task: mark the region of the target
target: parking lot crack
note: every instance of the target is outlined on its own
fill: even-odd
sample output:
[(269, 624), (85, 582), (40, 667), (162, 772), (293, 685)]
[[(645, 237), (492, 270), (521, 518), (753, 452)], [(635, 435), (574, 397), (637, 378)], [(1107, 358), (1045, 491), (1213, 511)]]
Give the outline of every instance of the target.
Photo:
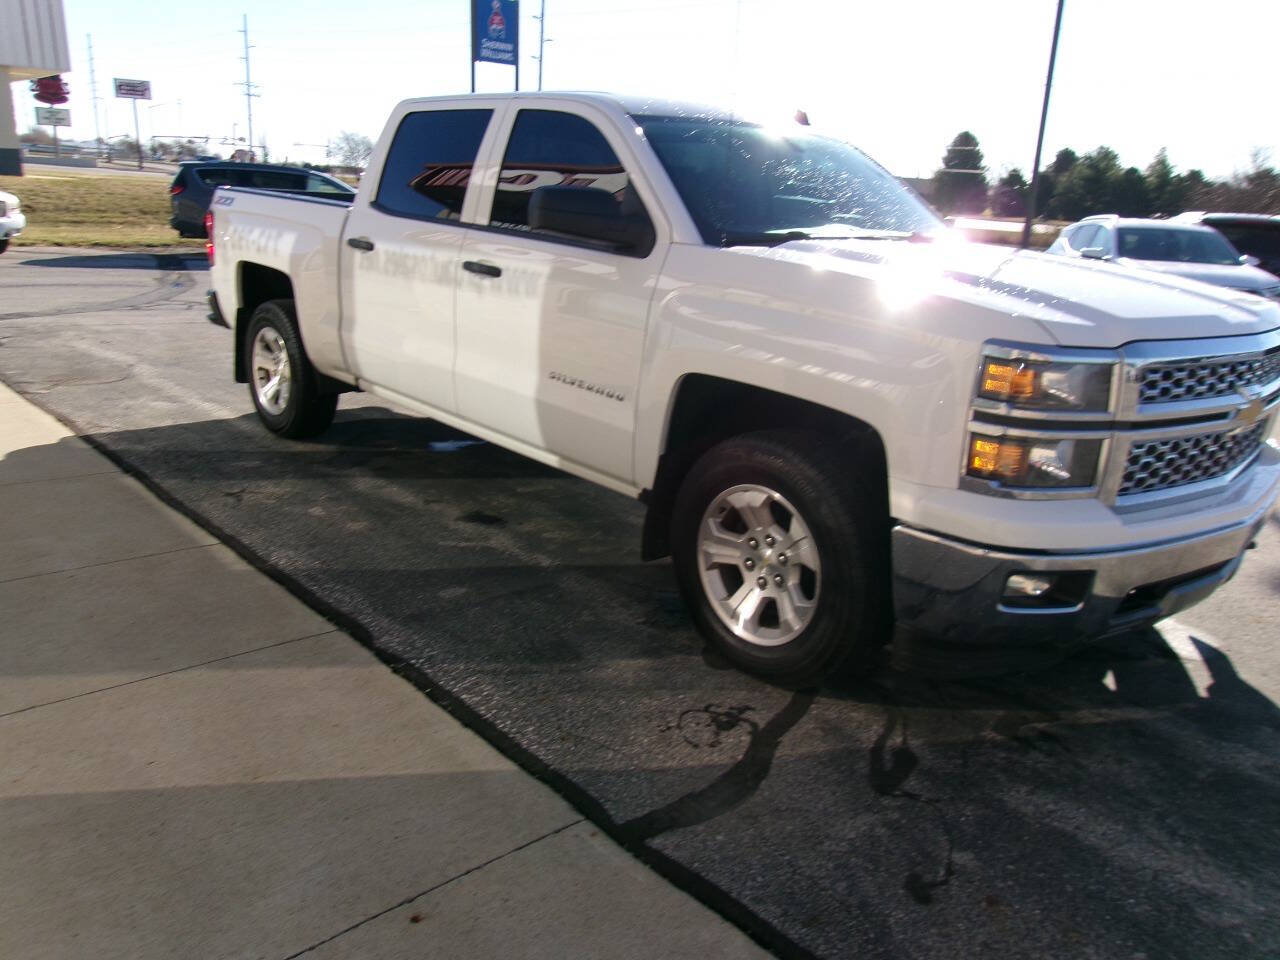
[(725, 710), (709, 705), (701, 709), (711, 715), (713, 725), (718, 729), (726, 722), (745, 726), (750, 729), (750, 738), (743, 756), (706, 786), (686, 794), (667, 804), (619, 825), (619, 833), (631, 842), (646, 841), (671, 830), (692, 826), (712, 820), (739, 806), (755, 794), (768, 776), (778, 748), (784, 736), (807, 714), (815, 699), (814, 692), (796, 692), (775, 715), (762, 725), (744, 716), (749, 707), (741, 707)]
[(296, 960), (376, 919), (412, 903), (417, 900), (490, 866), (500, 861), (585, 822), (585, 818), (578, 818), (569, 822), (433, 885), (400, 901), (374, 913), (339, 931), (297, 952), (288, 955), (282, 960)]

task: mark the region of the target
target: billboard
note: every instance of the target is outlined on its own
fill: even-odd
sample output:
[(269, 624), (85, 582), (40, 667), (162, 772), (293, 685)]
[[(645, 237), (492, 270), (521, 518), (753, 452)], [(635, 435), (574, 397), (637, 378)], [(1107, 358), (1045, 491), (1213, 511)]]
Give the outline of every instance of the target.
[(516, 66), (518, 59), (518, 36), (519, 20), (517, 0), (473, 0), (472, 17), (473, 41), (472, 60)]
[(36, 125), (70, 127), (70, 110), (51, 107), (36, 107)]
[(151, 99), (150, 81), (114, 78), (115, 96), (119, 98), (142, 99)]

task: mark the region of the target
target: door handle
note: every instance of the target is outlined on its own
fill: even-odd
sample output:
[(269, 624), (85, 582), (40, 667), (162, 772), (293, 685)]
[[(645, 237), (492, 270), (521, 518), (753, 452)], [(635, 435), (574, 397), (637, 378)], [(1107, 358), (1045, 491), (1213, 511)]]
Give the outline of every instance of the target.
[(490, 264), (476, 261), (464, 261), (462, 265), (464, 270), (484, 276), (495, 278), (500, 277), (502, 273), (501, 268)]
[(374, 243), (368, 239), (363, 237), (352, 237), (347, 239), (347, 243), (350, 247), (364, 251), (370, 251), (374, 249)]

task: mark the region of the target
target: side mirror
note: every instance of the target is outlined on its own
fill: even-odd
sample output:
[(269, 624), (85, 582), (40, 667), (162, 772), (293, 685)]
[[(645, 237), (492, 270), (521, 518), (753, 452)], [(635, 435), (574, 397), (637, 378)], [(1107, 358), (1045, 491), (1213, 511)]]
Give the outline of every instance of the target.
[(1104, 260), (1109, 259), (1109, 254), (1104, 248), (1098, 247), (1089, 247), (1080, 250), (1080, 255), (1085, 258), (1097, 260)]
[(611, 244), (620, 249), (643, 256), (651, 252), (655, 239), (653, 228), (647, 217), (642, 214), (626, 215), (620, 211), (618, 202), (612, 193), (603, 189), (587, 187), (546, 186), (536, 188), (529, 196), (528, 219), (531, 230), (543, 230)]
[(1248, 254), (1240, 255), (1240, 263), (1247, 266), (1254, 267), (1258, 267), (1261, 261), (1255, 256)]

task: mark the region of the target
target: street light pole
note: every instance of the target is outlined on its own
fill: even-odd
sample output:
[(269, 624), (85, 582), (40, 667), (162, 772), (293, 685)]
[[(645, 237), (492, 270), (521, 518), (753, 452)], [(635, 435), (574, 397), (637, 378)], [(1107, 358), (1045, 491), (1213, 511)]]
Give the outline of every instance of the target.
[(1041, 156), (1051, 88), (1064, 5), (1065, 0), (1058, 0), (1056, 17), (1044, 93), (1038, 138), (1032, 172), (1032, 179), (1027, 200), (1026, 213), (1021, 242), (1021, 247), (1026, 250), (1030, 245), (1031, 227), (1036, 211), (1040, 173)]

